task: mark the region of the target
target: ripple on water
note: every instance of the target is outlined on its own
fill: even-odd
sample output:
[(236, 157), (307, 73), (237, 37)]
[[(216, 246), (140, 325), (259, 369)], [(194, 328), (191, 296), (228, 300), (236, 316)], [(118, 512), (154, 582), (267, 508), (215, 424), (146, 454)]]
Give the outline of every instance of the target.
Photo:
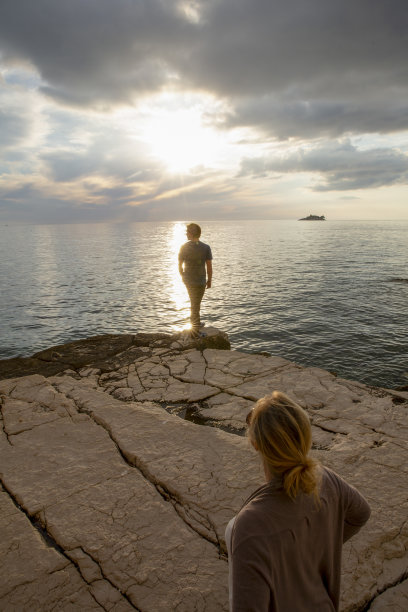
[[(215, 325), (228, 333), (234, 348), (250, 351), (266, 351), (306, 365), (312, 365), (335, 371), (341, 376), (388, 387), (406, 384), (408, 335), (406, 322), (408, 317), (406, 222), (326, 222), (324, 226), (286, 221), (236, 222), (203, 223), (203, 239), (211, 244), (214, 257), (214, 284), (203, 300), (202, 315), (207, 324)], [(139, 223), (127, 225), (9, 227), (0, 236), (0, 326), (1, 338), (0, 357), (27, 355), (56, 344), (103, 333), (169, 332), (187, 326), (189, 314), (187, 294), (178, 277), (177, 258), (180, 237), (184, 241), (184, 229), (180, 223)]]

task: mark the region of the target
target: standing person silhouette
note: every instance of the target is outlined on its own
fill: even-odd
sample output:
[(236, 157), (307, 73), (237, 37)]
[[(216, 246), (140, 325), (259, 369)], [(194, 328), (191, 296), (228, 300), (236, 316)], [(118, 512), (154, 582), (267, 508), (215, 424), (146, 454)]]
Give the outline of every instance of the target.
[(186, 233), (188, 240), (181, 248), (178, 257), (180, 274), (189, 294), (191, 309), (191, 314), (190, 318), (192, 327), (191, 333), (192, 337), (198, 337), (200, 325), (200, 306), (206, 288), (211, 288), (212, 278), (212, 254), (210, 246), (200, 241), (201, 231), (200, 226), (194, 223), (189, 223), (186, 228)]

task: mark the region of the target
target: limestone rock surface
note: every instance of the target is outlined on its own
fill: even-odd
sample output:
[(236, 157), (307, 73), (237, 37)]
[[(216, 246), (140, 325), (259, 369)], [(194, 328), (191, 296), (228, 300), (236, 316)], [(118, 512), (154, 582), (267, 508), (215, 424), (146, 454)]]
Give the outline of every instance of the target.
[(407, 610), (408, 526), (408, 454), (407, 399), (403, 393), (368, 387), (357, 382), (342, 380), (319, 368), (305, 368), (281, 358), (213, 348), (217, 341), (228, 349), (226, 335), (214, 330), (194, 343), (187, 336), (148, 335), (99, 337), (44, 351), (40, 361), (58, 364), (58, 368), (11, 378), (10, 364), (0, 368), (0, 506), (0, 610), (64, 610), (216, 611), (228, 610), (227, 563), (224, 536), (225, 525), (263, 478), (257, 458), (244, 436), (245, 416), (258, 398), (279, 388), (307, 409), (312, 422), (315, 454), (364, 493), (373, 509), (369, 524), (344, 547), (341, 610)]

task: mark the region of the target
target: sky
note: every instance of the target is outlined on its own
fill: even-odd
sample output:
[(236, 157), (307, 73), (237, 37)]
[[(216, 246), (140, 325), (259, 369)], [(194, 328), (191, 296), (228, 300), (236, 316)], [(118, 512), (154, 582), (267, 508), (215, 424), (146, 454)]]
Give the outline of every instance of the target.
[(408, 10), (405, 0), (8, 0), (1, 0), (0, 39), (0, 223), (64, 223), (239, 219), (295, 219), (310, 214), (325, 214), (327, 219), (408, 219)]

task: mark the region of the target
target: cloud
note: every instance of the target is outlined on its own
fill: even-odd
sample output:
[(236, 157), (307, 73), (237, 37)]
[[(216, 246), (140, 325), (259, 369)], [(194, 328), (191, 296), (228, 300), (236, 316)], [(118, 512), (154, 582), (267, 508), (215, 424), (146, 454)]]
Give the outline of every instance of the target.
[(301, 92), (293, 100), (293, 95), (280, 97), (273, 95), (268, 95), (255, 99), (246, 99), (237, 103), (233, 112), (224, 116), (224, 127), (229, 128), (245, 125), (256, 129), (262, 134), (282, 140), (295, 139), (316, 138), (316, 136), (338, 138), (344, 134), (375, 133), (392, 133), (408, 129), (408, 104), (403, 95), (389, 101), (389, 91), (381, 91), (372, 99), (363, 98), (357, 101), (355, 98), (343, 99), (339, 93), (339, 99), (302, 99)]
[(185, 59), (184, 70), (199, 83), (208, 83), (208, 87), (226, 95), (261, 95), (271, 91), (282, 92), (296, 85), (309, 97), (317, 89), (329, 97), (331, 92), (324, 89), (326, 84), (336, 87), (335, 96), (343, 88), (338, 79), (346, 79), (347, 86), (359, 90), (359, 79), (363, 76), (363, 84), (378, 89), (378, 83), (366, 78), (384, 76), (387, 84), (395, 82), (399, 85), (405, 74), (406, 34), (408, 19), (405, 0), (391, 0), (385, 4), (382, 0), (361, 0), (355, 4), (342, 1), (310, 0), (306, 3), (302, 0), (285, 1), (255, 0), (226, 0), (222, 2), (211, 2), (206, 23), (191, 51)]
[(92, 143), (88, 148), (76, 150), (61, 150), (55, 149), (40, 156), (52, 180), (59, 182), (73, 182), (81, 178), (93, 176), (102, 176), (128, 182), (140, 182), (158, 179), (163, 170), (159, 163), (149, 162), (139, 158), (136, 150), (129, 147), (122, 147), (114, 139), (111, 143), (105, 138), (101, 138)]
[(82, 114), (77, 110), (48, 111), (48, 129), (44, 136), (44, 140), (36, 156), (41, 163), (44, 175), (58, 183), (73, 183), (79, 180), (97, 176), (126, 183), (157, 181), (163, 172), (163, 165), (151, 157), (145, 142), (138, 140), (134, 135), (130, 135), (126, 124), (117, 120), (116, 116), (99, 113), (89, 113)]
[(145, 202), (134, 207), (129, 207), (125, 213), (128, 220), (180, 220), (197, 219), (201, 220), (224, 219), (241, 219), (264, 218), (268, 216), (270, 207), (270, 196), (257, 203), (253, 202), (254, 194), (239, 178), (232, 181), (230, 177), (221, 173), (216, 175), (202, 175), (184, 185), (174, 183), (173, 191), (170, 184), (165, 185), (159, 197), (149, 197)]
[[(0, 69), (3, 76), (0, 92), (0, 201), (2, 213), (34, 219), (36, 207), (42, 220), (48, 205), (49, 219), (108, 219), (134, 217), (138, 219), (190, 217), (189, 210), (216, 217), (282, 216), (286, 200), (294, 205), (303, 197), (303, 203), (329, 191), (367, 190), (384, 186), (395, 186), (399, 204), (404, 199), (397, 187), (407, 183), (408, 83), (406, 66), (408, 19), (405, 0), (361, 0), (352, 3), (341, 0), (141, 0), (68, 0), (2, 0), (0, 26)], [(185, 171), (183, 180), (167, 171), (178, 147), (160, 139), (180, 110), (198, 109), (205, 128), (211, 128), (222, 145), (211, 151), (205, 169)]]
[(392, 149), (380, 148), (368, 150), (360, 150), (348, 140), (340, 142), (334, 142), (307, 148), (302, 148), (283, 157), (273, 156), (262, 158), (243, 159), (241, 166), (240, 176), (265, 176), (277, 173), (311, 173), (320, 175), (322, 180), (311, 187), (315, 191), (339, 191), (372, 188), (408, 183), (408, 155)]
[(7, 87), (2, 84), (0, 75), (0, 155), (10, 149), (19, 147), (33, 134), (33, 119), (30, 114), (29, 109), (33, 101), (31, 95), (23, 95), (24, 90), (19, 87)]
[(155, 90), (169, 80), (169, 59), (181, 51), (180, 43), (187, 46), (192, 39), (191, 24), (176, 11), (174, 2), (118, 0), (114, 3), (109, 0), (71, 0), (67, 2), (55, 2), (51, 0), (3, 0), (0, 27), (1, 49), (4, 61), (13, 60), (29, 61), (37, 68), (44, 82), (43, 91), (56, 99), (72, 105), (129, 102), (134, 95)]
[(0, 110), (0, 122), (1, 144), (2, 148), (6, 148), (17, 145), (26, 137), (28, 130), (28, 126), (29, 122), (22, 116), (15, 112), (7, 112)]
[(391, 0), (390, 4), (379, 0), (365, 0), (354, 2), (317, 0), (305, 1), (231, 0), (211, 4), (207, 25), (186, 58), (182, 71), (196, 86), (206, 87), (230, 100), (233, 112), (224, 119), (226, 127), (247, 125), (256, 127), (277, 138), (329, 136), (336, 137), (345, 133), (385, 132), (408, 129), (408, 86), (406, 69), (408, 16), (405, 0)]
[[(405, 0), (360, 0), (356, 2), (317, 0), (274, 0), (208, 0), (195, 3), (153, 0), (96, 0), (61, 2), (50, 0), (3, 0), (0, 27), (1, 48), (4, 58), (31, 61), (43, 78), (43, 92), (68, 105), (90, 106), (130, 103), (142, 95), (159, 91), (166, 86), (204, 90), (229, 100), (234, 113), (226, 119), (226, 125), (250, 125), (265, 129), (280, 139), (315, 134), (337, 136), (345, 132), (390, 131), (408, 128), (408, 86), (406, 76), (408, 13)], [(197, 19), (187, 18), (196, 13)]]

